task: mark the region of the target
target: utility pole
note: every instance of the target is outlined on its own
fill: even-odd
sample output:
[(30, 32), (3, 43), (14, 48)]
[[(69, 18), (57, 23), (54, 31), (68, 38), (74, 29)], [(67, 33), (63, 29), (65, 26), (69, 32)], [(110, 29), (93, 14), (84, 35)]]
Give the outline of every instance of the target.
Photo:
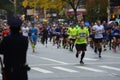
[(108, 6), (107, 11), (108, 15), (107, 18), (107, 22), (111, 21), (110, 20), (110, 0), (108, 0)]
[(34, 0), (34, 22), (36, 22), (36, 1)]
[(16, 0), (14, 0), (14, 16), (16, 16)]
[(44, 18), (46, 19), (47, 18), (46, 13), (46, 9), (44, 7)]

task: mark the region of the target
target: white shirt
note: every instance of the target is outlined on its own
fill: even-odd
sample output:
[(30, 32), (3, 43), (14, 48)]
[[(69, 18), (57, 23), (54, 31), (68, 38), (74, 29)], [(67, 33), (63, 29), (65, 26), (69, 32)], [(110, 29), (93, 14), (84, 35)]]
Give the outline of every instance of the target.
[(102, 35), (104, 28), (104, 26), (103, 25), (97, 26), (99, 25), (95, 25), (93, 26), (93, 30), (94, 30), (98, 32), (95, 32), (95, 34), (94, 38), (96, 39), (103, 38), (103, 33)]
[(22, 30), (23, 37), (24, 36), (28, 37), (28, 33), (29, 29), (28, 27), (22, 27), (21, 31)]

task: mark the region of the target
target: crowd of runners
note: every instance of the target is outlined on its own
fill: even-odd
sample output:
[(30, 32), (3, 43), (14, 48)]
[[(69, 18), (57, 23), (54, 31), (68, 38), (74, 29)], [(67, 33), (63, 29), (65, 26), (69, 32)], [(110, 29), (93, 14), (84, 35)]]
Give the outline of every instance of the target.
[[(28, 37), (29, 41), (31, 44), (32, 50), (33, 48), (33, 53), (35, 52), (35, 48), (37, 43), (39, 43), (39, 42), (47, 47), (48, 40), (50, 42), (58, 48), (62, 48), (67, 49), (72, 52), (75, 46), (76, 50), (76, 58), (78, 58), (80, 53), (81, 53), (81, 58), (80, 63), (83, 63), (84, 65), (83, 59), (85, 55), (86, 48), (88, 47), (87, 45), (89, 44), (89, 47), (93, 48), (94, 52), (97, 53), (98, 53), (98, 57), (101, 58), (101, 55), (102, 51), (107, 51), (105, 50), (109, 49), (115, 53), (116, 53), (119, 47), (120, 43), (120, 26), (118, 22), (114, 21), (112, 21), (108, 23), (106, 21), (102, 21), (98, 20), (95, 22), (90, 24), (90, 26), (86, 26), (84, 21), (81, 21), (77, 23), (79, 24), (71, 23), (69, 24), (71, 25), (64, 24), (66, 23), (48, 23), (50, 24), (42, 23), (29, 22), (27, 21), (23, 22), (22, 26), (21, 27), (20, 33), (24, 36)], [(0, 23), (0, 40), (1, 40), (5, 37), (10, 34), (9, 27), (8, 25), (7, 27), (7, 22), (3, 22), (5, 21), (1, 22)]]

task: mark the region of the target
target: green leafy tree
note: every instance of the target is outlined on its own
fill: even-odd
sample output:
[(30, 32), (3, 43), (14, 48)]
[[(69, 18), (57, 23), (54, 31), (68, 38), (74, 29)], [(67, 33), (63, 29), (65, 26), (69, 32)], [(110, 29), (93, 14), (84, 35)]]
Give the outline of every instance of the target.
[(102, 20), (106, 20), (107, 18), (107, 11), (108, 1), (106, 0), (87, 0), (86, 5), (87, 12), (86, 19), (87, 20), (91, 22), (96, 21), (98, 19)]
[(62, 13), (64, 12), (61, 12), (65, 10), (63, 8), (66, 4), (67, 3), (62, 0), (28, 0), (28, 4), (31, 8), (42, 9), (45, 11), (47, 10), (49, 12), (53, 12), (57, 13), (58, 16), (60, 14), (58, 13)]
[[(65, 4), (62, 0), (26, 0), (28, 1), (28, 5), (31, 7), (41, 8), (46, 9), (50, 9), (61, 10)], [(56, 6), (56, 4), (57, 4), (57, 5)]]

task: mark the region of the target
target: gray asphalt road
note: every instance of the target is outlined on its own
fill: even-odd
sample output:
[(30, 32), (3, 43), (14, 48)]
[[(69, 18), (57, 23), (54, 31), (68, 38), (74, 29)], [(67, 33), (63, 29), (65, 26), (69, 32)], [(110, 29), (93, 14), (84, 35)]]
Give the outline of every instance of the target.
[(73, 52), (70, 52), (69, 50), (61, 48), (58, 49), (57, 47), (52, 45), (53, 44), (49, 42), (47, 46), (43, 45), (40, 43), (38, 43), (36, 47), (36, 51), (37, 52), (33, 53), (32, 52), (31, 46), (29, 46), (27, 57), (27, 62), (30, 66), (31, 67), (31, 71), (28, 72), (29, 78), (29, 80), (120, 80), (120, 52), (119, 48), (117, 53), (113, 53), (112, 51), (108, 50), (103, 52), (102, 55), (102, 59), (98, 58), (98, 55), (94, 53), (93, 49), (92, 49), (88, 46), (85, 58), (84, 59), (85, 64), (83, 65), (79, 64), (80, 57), (78, 58), (75, 57), (75, 52), (76, 52), (75, 48)]
[(88, 46), (85, 58), (84, 60), (85, 64), (83, 65), (79, 64), (80, 57), (78, 58), (75, 57), (75, 52), (76, 52), (75, 48), (73, 52), (71, 52), (68, 50), (61, 48), (58, 49), (57, 47), (52, 45), (52, 43), (48, 43), (47, 48), (46, 46), (39, 43), (38, 43), (36, 47), (36, 52), (34, 53), (32, 53), (31, 47), (29, 47), (28, 54), (28, 63), (31, 67), (31, 71), (29, 73), (29, 80), (108, 80), (120, 80), (120, 52), (119, 48), (117, 53), (113, 53), (112, 51), (108, 50), (103, 52), (102, 55), (102, 59), (98, 58), (98, 55), (94, 53), (93, 49), (92, 49)]

